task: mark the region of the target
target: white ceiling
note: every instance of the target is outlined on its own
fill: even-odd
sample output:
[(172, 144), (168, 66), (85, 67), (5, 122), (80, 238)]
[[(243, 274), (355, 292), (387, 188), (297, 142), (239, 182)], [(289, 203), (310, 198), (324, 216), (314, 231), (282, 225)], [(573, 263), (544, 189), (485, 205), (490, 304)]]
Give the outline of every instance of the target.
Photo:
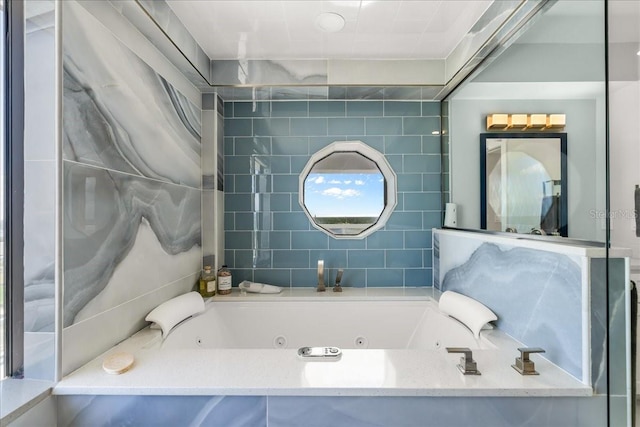
[[(340, 0), (328, 1), (308, 0), (304, 1), (218, 0), (167, 0), (168, 4), (211, 59), (444, 59), (462, 39), (492, 2), (492, 0)], [(315, 26), (316, 17), (322, 12), (333, 12), (342, 15), (346, 21), (344, 29), (335, 33), (324, 33)]]

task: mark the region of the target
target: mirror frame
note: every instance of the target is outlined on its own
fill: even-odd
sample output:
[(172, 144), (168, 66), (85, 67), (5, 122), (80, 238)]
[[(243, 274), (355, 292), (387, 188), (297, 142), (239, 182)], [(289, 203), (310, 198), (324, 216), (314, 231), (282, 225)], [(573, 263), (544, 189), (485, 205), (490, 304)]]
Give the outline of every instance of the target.
[[(487, 231), (487, 196), (486, 145), (487, 139), (499, 138), (500, 139), (548, 139), (555, 138), (560, 140), (560, 153), (561, 181), (560, 212), (559, 216), (560, 222), (559, 234), (563, 237), (568, 237), (568, 191), (567, 178), (568, 174), (567, 169), (567, 133), (531, 132), (512, 133), (506, 132), (497, 132), (495, 133), (481, 133), (480, 138), (480, 228)], [(520, 232), (517, 234), (529, 234)]]
[[(299, 203), (313, 227), (323, 232), (336, 239), (362, 239), (384, 226), (397, 204), (397, 176), (383, 154), (359, 140), (352, 141), (336, 141), (325, 147), (319, 150), (311, 156), (299, 176)], [(357, 234), (346, 234), (342, 235), (334, 234), (316, 223), (307, 208), (304, 202), (304, 193), (305, 181), (315, 164), (332, 154), (339, 152), (355, 152), (369, 159), (375, 163), (380, 170), (385, 180), (385, 205), (383, 210), (379, 216), (377, 221), (364, 230)]]

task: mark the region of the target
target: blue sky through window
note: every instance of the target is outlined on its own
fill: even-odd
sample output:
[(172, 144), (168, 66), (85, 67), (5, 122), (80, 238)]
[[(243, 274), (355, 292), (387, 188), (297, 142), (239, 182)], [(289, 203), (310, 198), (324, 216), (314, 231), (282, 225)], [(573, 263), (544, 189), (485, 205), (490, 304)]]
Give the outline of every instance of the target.
[(315, 217), (379, 217), (384, 207), (384, 178), (381, 172), (375, 173), (310, 173), (305, 180), (305, 191), (304, 196), (305, 204), (310, 214)]

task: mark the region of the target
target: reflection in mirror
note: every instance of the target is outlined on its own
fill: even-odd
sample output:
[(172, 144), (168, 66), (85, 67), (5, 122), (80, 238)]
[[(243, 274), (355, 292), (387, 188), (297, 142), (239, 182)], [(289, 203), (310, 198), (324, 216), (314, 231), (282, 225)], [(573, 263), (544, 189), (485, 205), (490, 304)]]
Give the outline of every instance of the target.
[[(566, 118), (565, 132), (568, 136), (567, 176), (568, 202), (566, 206), (569, 227), (567, 233), (569, 238), (605, 242), (606, 182), (606, 105), (604, 23), (604, 1), (572, 1), (546, 2), (543, 10), (522, 27), (508, 43), (492, 52), (489, 58), (484, 59), (473, 75), (446, 97), (443, 103), (443, 140), (445, 169), (444, 182), (448, 186), (450, 199), (445, 201), (456, 203), (458, 207), (457, 226), (466, 229), (478, 229), (481, 225), (481, 199), (476, 183), (480, 172), (479, 135), (487, 131), (485, 117), (497, 113), (535, 113), (564, 114)], [(611, 116), (622, 122), (628, 116)], [(530, 136), (532, 131), (520, 131)]]
[(567, 219), (566, 134), (516, 134), (495, 133), (481, 135), (481, 228), (494, 231), (500, 231), (567, 236)]
[(395, 175), (382, 154), (358, 141), (336, 142), (318, 152), (311, 158), (300, 177), (300, 203), (314, 226), (336, 238), (361, 238), (382, 227), (395, 205)]

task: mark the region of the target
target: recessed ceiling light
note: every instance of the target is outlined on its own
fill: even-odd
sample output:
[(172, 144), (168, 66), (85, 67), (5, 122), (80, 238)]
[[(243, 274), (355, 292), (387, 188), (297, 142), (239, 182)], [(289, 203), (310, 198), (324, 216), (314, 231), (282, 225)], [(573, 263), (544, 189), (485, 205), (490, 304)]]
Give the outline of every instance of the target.
[(336, 13), (330, 12), (323, 12), (316, 17), (315, 23), (317, 27), (321, 30), (325, 32), (337, 32), (343, 29), (345, 24), (345, 20), (344, 17)]
[(640, 56), (640, 51), (639, 52), (638, 50), (637, 55)]

